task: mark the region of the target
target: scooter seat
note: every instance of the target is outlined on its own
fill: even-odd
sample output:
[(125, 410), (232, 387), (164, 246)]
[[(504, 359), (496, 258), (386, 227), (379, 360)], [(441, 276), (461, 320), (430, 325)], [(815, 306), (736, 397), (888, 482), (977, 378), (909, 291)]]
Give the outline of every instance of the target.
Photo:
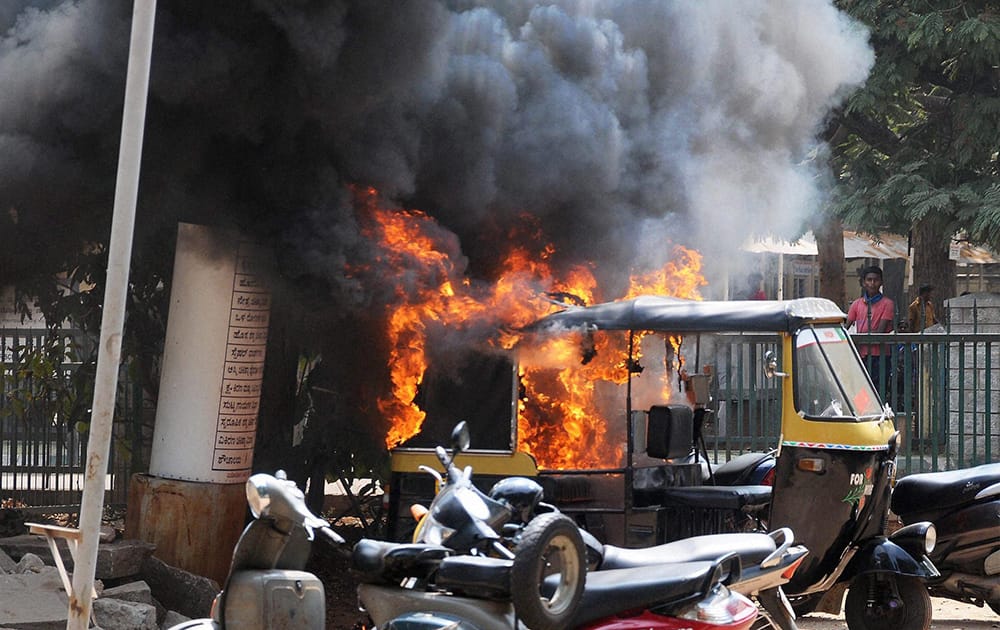
[(361, 539), (355, 545), (352, 551), (352, 568), (359, 576), (362, 581), (373, 583), (394, 583), (406, 577), (424, 577), (437, 568), (441, 561), (452, 554), (452, 550), (442, 546), (426, 544), (407, 544)]
[(577, 627), (596, 620), (630, 610), (640, 610), (668, 604), (676, 604), (701, 597), (715, 566), (715, 562), (685, 562), (685, 563), (605, 571), (589, 572), (581, 599), (574, 617), (567, 627)]
[(510, 574), (513, 562), (509, 560), (478, 556), (461, 555), (447, 558), (442, 560), (434, 577), (434, 582), (437, 587), (452, 591), (455, 595), (483, 598), (506, 598), (510, 596)]
[(775, 539), (765, 533), (729, 533), (698, 536), (645, 548), (633, 549), (607, 545), (603, 545), (603, 556), (598, 566), (599, 571), (588, 575), (595, 575), (606, 570), (640, 567), (663, 564), (715, 560), (729, 553), (737, 553), (744, 568), (760, 563), (776, 549)]
[[(709, 509), (723, 509), (740, 510), (763, 507), (769, 504), (771, 499), (771, 486), (748, 485), (744, 486), (701, 486), (661, 488), (655, 491), (655, 503), (644, 503), (648, 505), (656, 504), (665, 506), (678, 505), (692, 508)], [(646, 496), (645, 499), (652, 499), (654, 496)]]
[(970, 502), (977, 493), (984, 488), (1000, 482), (1000, 463), (992, 463), (959, 470), (913, 474), (904, 477), (897, 482), (891, 496), (891, 508), (905, 523), (917, 520), (928, 520), (925, 515), (947, 511), (951, 508)]

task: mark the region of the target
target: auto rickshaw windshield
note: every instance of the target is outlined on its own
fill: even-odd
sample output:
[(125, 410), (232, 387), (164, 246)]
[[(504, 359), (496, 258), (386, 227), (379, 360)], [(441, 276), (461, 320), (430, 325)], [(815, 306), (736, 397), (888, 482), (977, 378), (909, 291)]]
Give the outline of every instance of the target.
[(828, 421), (863, 421), (881, 417), (883, 413), (879, 397), (850, 342), (847, 332), (840, 326), (803, 327), (796, 333), (794, 365), (795, 369), (795, 408), (807, 418)]

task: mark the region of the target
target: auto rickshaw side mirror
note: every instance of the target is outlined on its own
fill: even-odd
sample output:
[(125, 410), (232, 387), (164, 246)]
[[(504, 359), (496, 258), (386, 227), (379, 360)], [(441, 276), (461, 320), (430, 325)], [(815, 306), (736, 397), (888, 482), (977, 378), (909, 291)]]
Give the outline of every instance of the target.
[(765, 376), (770, 379), (776, 376), (781, 377), (786, 377), (790, 374), (776, 370), (778, 366), (777, 355), (774, 350), (767, 350), (764, 355), (764, 368)]

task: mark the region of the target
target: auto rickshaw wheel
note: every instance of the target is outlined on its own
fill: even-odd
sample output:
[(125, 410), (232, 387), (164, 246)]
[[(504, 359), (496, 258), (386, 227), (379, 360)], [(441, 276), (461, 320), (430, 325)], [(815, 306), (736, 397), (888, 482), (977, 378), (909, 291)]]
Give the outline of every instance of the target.
[(880, 630), (888, 628), (895, 630), (926, 630), (930, 627), (932, 611), (930, 597), (924, 583), (917, 577), (882, 573), (861, 574), (853, 579), (846, 598), (845, 607), (845, 616), (849, 630)]

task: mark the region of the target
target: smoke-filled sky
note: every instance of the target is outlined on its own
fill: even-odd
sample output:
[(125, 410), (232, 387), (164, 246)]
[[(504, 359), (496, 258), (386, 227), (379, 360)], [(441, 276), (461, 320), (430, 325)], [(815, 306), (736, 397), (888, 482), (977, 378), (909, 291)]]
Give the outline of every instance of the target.
[[(815, 138), (832, 108), (864, 81), (874, 59), (864, 30), (824, 0), (699, 1), (631, 0), (355, 0), (158, 0), (135, 248), (174, 232), (177, 220), (238, 225), (280, 244), (285, 273), (321, 275), (335, 300), (365, 302), (378, 289), (355, 286), (343, 276), (345, 265), (364, 259), (369, 248), (360, 233), (346, 185), (375, 186), (387, 204), (417, 208), (434, 216), (475, 270), (488, 264), (501, 235), (531, 214), (566, 264), (591, 260), (604, 275), (662, 264), (670, 241), (700, 248), (712, 274), (750, 232), (768, 230), (793, 235), (822, 202), (824, 155)], [(125, 0), (6, 0), (0, 6), (0, 222), (8, 279), (19, 270), (17, 253), (40, 252), (109, 230), (132, 6)]]

